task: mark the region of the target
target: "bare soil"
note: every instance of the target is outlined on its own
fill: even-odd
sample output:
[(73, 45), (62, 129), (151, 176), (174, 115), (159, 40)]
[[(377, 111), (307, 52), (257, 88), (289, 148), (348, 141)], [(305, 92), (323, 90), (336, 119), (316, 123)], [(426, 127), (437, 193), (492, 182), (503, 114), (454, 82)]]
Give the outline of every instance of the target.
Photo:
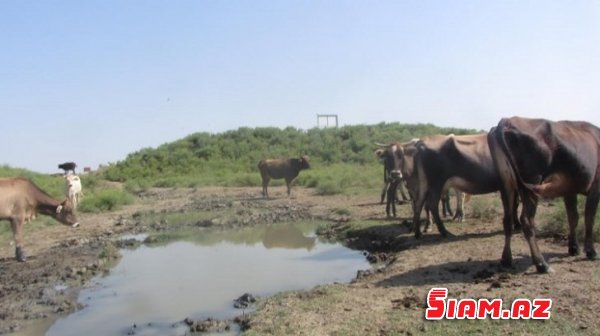
[[(272, 188), (270, 200), (260, 198), (260, 188), (213, 188), (189, 189), (154, 189), (139, 195), (136, 203), (116, 212), (80, 215), (81, 227), (76, 229), (58, 225), (25, 234), (26, 263), (17, 263), (14, 258), (14, 246), (7, 244), (0, 246), (0, 334), (11, 333), (26, 335), (41, 334), (57, 318), (82, 308), (77, 302), (78, 291), (93, 277), (109, 271), (114, 261), (107, 253), (120, 235), (170, 229), (169, 223), (144, 223), (139, 220), (140, 214), (150, 212), (183, 212), (196, 210), (231, 209), (234, 216), (226, 219), (189, 223), (199, 227), (220, 225), (230, 227), (314, 219), (326, 221), (329, 225), (323, 234), (330, 237), (342, 236), (348, 246), (365, 251), (370, 260), (384, 266), (360, 272), (352, 283), (327, 285), (303, 292), (286, 293), (259, 300), (257, 312), (244, 322), (249, 334), (376, 335), (438, 333), (439, 323), (424, 321), (425, 297), (432, 287), (447, 287), (451, 298), (502, 298), (506, 304), (517, 298), (552, 298), (552, 320), (541, 328), (504, 321), (493, 327), (501, 333), (535, 334), (555, 329), (563, 333), (598, 334), (600, 325), (597, 315), (600, 308), (600, 263), (586, 260), (584, 255), (568, 256), (565, 237), (540, 238), (538, 242), (545, 257), (555, 272), (539, 275), (531, 264), (528, 246), (519, 232), (512, 239), (515, 264), (513, 269), (501, 269), (499, 261), (504, 241), (501, 222), (501, 209), (496, 209), (497, 215), (485, 220), (471, 218), (468, 203), (465, 223), (447, 223), (447, 227), (456, 237), (442, 239), (434, 227), (422, 240), (415, 240), (405, 224), (411, 213), (409, 205), (399, 206), (399, 219), (385, 219), (385, 206), (378, 203), (378, 195), (366, 196), (317, 196), (313, 189), (294, 188), (292, 198), (287, 198), (283, 188)], [(470, 325), (468, 333), (489, 333), (485, 325)], [(543, 204), (538, 213), (550, 210)], [(478, 196), (491, 199), (497, 195)]]

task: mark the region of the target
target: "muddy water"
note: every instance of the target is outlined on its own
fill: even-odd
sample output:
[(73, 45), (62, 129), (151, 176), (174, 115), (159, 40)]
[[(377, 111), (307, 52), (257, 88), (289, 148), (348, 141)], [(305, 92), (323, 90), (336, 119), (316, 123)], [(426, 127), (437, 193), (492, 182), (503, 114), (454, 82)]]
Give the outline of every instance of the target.
[(370, 267), (360, 252), (348, 249), (340, 245), (321, 241), (314, 234), (315, 224), (306, 223), (291, 225), (278, 225), (239, 230), (170, 234), (170, 237), (148, 237), (156, 243), (144, 245), (134, 250), (122, 250), (123, 258), (107, 277), (95, 279), (92, 286), (82, 291), (79, 300), (86, 308), (56, 322), (48, 331), (47, 335), (167, 335), (186, 335), (187, 329), (181, 321), (187, 317), (198, 319), (214, 318), (227, 319), (242, 314), (242, 310), (233, 308), (233, 300), (247, 292), (257, 296), (268, 296), (280, 291), (310, 288), (318, 284), (337, 282), (347, 282), (353, 278), (358, 270)]

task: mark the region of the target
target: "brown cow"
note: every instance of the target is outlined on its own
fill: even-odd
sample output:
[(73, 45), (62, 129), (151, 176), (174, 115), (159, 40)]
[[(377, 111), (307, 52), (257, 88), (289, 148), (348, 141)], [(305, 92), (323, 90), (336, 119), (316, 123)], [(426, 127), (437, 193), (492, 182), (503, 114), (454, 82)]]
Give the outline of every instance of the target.
[(28, 179), (16, 177), (18, 178), (6, 178), (0, 179), (0, 220), (7, 220), (11, 222), (11, 227), (16, 247), (15, 254), (18, 261), (23, 262), (27, 260), (22, 248), (22, 226), (36, 217), (37, 213), (50, 216), (62, 223), (74, 227), (79, 225), (71, 207), (67, 200), (60, 202), (54, 199)]
[(263, 197), (268, 198), (268, 193), (267, 188), (271, 178), (276, 179), (284, 178), (286, 182), (288, 196), (290, 195), (291, 189), (291, 183), (293, 179), (297, 177), (300, 171), (306, 169), (310, 168), (308, 156), (303, 156), (298, 159), (294, 158), (286, 159), (267, 159), (261, 160), (258, 164), (262, 179), (262, 193)]
[(561, 121), (555, 122), (543, 119), (533, 119), (514, 117), (507, 119), (503, 119), (489, 132), (489, 147), (502, 182), (501, 190), (504, 212), (503, 222), (505, 235), (505, 242), (501, 261), (504, 266), (513, 265), (510, 244), (511, 224), (517, 221), (516, 209), (519, 196), (524, 206), (520, 218), (524, 234), (529, 244), (533, 263), (540, 273), (549, 272), (549, 267), (540, 252), (535, 237), (535, 215), (539, 198), (556, 197), (563, 196), (569, 224), (568, 242), (570, 255), (579, 254), (579, 249), (575, 231), (578, 222), (577, 203), (577, 194), (587, 195), (585, 207), (585, 253), (590, 260), (598, 258), (592, 241), (592, 230), (600, 196), (600, 129), (590, 123), (573, 121)]
[(402, 173), (413, 196), (414, 203), (413, 224), (416, 238), (421, 237), (420, 224), (420, 215), (424, 206), (430, 209), (439, 231), (443, 236), (449, 235), (439, 215), (438, 205), (444, 190), (450, 187), (471, 194), (481, 194), (490, 193), (500, 189), (500, 179), (493, 163), (488, 145), (487, 134), (482, 134), (457, 136), (453, 135), (437, 135), (424, 138), (402, 146), (399, 157), (402, 163)]
[[(402, 144), (397, 142), (391, 143), (387, 145), (378, 144), (383, 147), (375, 151), (376, 156), (383, 160), (387, 171), (389, 171), (390, 179), (402, 184), (406, 183), (410, 193), (413, 197), (418, 194), (419, 182), (418, 174), (414, 172), (414, 154), (416, 154), (416, 149), (415, 145), (420, 139), (413, 139), (411, 142)], [(464, 194), (456, 188), (457, 205), (456, 212), (454, 219), (462, 222), (464, 210), (463, 208)], [(450, 197), (449, 188), (445, 187), (442, 193), (444, 216), (447, 214), (452, 215), (450, 208)], [(429, 208), (426, 203), (425, 208), (427, 219), (426, 231), (429, 226), (431, 219)], [(389, 219), (390, 216), (390, 200), (393, 196), (389, 196), (385, 211)], [(392, 202), (392, 209), (394, 217), (396, 216), (395, 210), (395, 206)], [(407, 176), (403, 175), (403, 172), (410, 174)], [(414, 209), (414, 200), (413, 202), (413, 211)]]

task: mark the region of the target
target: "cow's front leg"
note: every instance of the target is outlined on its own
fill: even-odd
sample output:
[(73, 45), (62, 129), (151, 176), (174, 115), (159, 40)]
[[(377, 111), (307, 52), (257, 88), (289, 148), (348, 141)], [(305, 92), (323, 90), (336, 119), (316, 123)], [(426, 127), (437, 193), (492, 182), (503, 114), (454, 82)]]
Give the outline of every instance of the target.
[(22, 246), (22, 226), (24, 222), (24, 220), (14, 219), (12, 220), (11, 221), (11, 228), (13, 232), (13, 237), (15, 241), (15, 256), (17, 261), (20, 262), (25, 262), (26, 258), (23, 250), (21, 246)]

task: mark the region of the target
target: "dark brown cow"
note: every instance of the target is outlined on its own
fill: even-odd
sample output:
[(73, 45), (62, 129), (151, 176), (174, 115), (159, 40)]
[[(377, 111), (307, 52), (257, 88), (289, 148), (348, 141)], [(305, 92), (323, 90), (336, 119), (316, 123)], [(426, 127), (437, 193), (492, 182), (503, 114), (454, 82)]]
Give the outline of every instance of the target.
[(438, 205), (445, 189), (452, 187), (463, 192), (471, 194), (481, 194), (490, 193), (500, 189), (500, 180), (496, 171), (488, 146), (487, 135), (483, 134), (457, 136), (453, 135), (439, 135), (427, 137), (402, 146), (399, 157), (402, 163), (402, 172), (407, 182), (409, 190), (413, 193), (414, 206), (413, 223), (416, 238), (421, 237), (420, 222), (420, 215), (424, 206), (430, 209), (439, 231), (444, 237), (449, 234), (440, 218)]
[(11, 227), (16, 247), (15, 254), (18, 261), (23, 262), (26, 260), (24, 252), (22, 248), (22, 228), (24, 224), (35, 218), (38, 213), (52, 217), (63, 224), (75, 227), (79, 225), (70, 205), (67, 200), (60, 202), (50, 196), (29, 180), (24, 178), (4, 178), (0, 180), (0, 220), (7, 220), (11, 222)]
[(262, 160), (257, 164), (262, 178), (262, 196), (268, 198), (268, 190), (267, 190), (270, 179), (285, 179), (286, 183), (288, 196), (290, 195), (291, 189), (291, 183), (293, 179), (297, 177), (300, 171), (306, 169), (310, 168), (308, 156), (303, 156), (298, 159), (294, 158), (286, 159), (266, 159)]
[(549, 272), (549, 267), (540, 252), (535, 237), (535, 215), (539, 198), (563, 197), (569, 224), (569, 254), (574, 255), (580, 253), (575, 233), (578, 220), (577, 205), (577, 194), (586, 195), (585, 214), (585, 253), (590, 260), (598, 258), (592, 241), (592, 230), (600, 196), (600, 129), (590, 123), (573, 121), (561, 121), (555, 122), (543, 119), (533, 119), (513, 117), (508, 119), (502, 119), (496, 127), (492, 128), (489, 134), (489, 144), (492, 155), (502, 181), (501, 190), (504, 212), (505, 245), (502, 255), (502, 264), (509, 267), (512, 263), (512, 258), (510, 244), (511, 224), (517, 221), (516, 215), (517, 199), (521, 199), (523, 208), (520, 220), (531, 251), (532, 261), (540, 273)]
[[(416, 148), (414, 145), (420, 140), (415, 138), (412, 142), (402, 144), (397, 142), (386, 145), (378, 144), (383, 147), (375, 151), (375, 154), (384, 161), (384, 165), (390, 176), (390, 180), (401, 185), (406, 184), (412, 197), (417, 194), (418, 182), (417, 174), (413, 174), (413, 169), (408, 167), (414, 166), (414, 153), (416, 153)], [(464, 193), (456, 189), (457, 204), (456, 205), (456, 212), (453, 219), (462, 221), (464, 212), (463, 209)], [(445, 188), (442, 194), (444, 217), (447, 214), (452, 215), (450, 208), (450, 197), (449, 188)], [(396, 215), (394, 202), (390, 206), (390, 200), (395, 194), (388, 196), (388, 202), (386, 206), (386, 214), (390, 218), (390, 207), (395, 218)], [(425, 208), (427, 219), (426, 231), (431, 221), (430, 211), (426, 203)], [(404, 171), (410, 174), (406, 179), (403, 174)], [(394, 188), (394, 184), (390, 184), (389, 190)], [(413, 202), (413, 211), (414, 209), (414, 200)], [(405, 163), (403, 159), (407, 160)]]

